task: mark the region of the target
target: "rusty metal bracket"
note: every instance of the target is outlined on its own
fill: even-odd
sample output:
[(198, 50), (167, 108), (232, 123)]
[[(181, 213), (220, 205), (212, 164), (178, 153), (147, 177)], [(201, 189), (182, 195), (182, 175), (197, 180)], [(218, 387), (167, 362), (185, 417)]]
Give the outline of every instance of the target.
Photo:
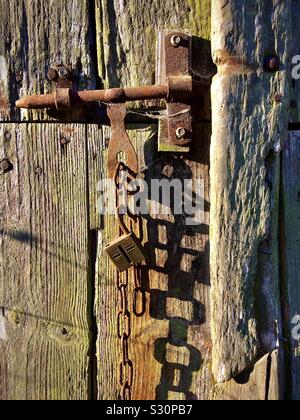
[(54, 99), (55, 107), (57, 111), (64, 111), (72, 109), (71, 97), (71, 93), (74, 89), (74, 74), (72, 68), (69, 66), (60, 65), (55, 68), (52, 68), (49, 70), (47, 75), (49, 80), (55, 83), (56, 89), (54, 93)]
[(192, 48), (192, 37), (189, 33), (178, 31), (160, 31), (158, 40), (157, 63), (156, 82), (160, 84), (163, 83), (168, 83), (169, 87), (169, 97), (167, 103), (167, 119), (159, 122), (159, 151), (184, 152), (189, 152), (192, 139), (192, 116), (191, 103), (193, 94), (196, 94), (196, 83), (193, 83), (191, 70)]
[(126, 131), (125, 124), (125, 119), (127, 111), (126, 108), (126, 104), (109, 104), (107, 109), (109, 118), (111, 122), (112, 132), (108, 150), (108, 160), (107, 164), (108, 168), (108, 174), (111, 179), (113, 179), (116, 168), (118, 161), (122, 161), (130, 170), (137, 174), (138, 170), (138, 160), (137, 155), (133, 146), (130, 140)]
[[(160, 123), (159, 135), (160, 139), (160, 150), (176, 152), (189, 152), (192, 139), (192, 118), (191, 105), (193, 97), (201, 95), (205, 82), (200, 82), (193, 80), (191, 72), (192, 38), (188, 33), (177, 31), (168, 31), (160, 34), (159, 50), (158, 57), (161, 64), (158, 73), (157, 79), (160, 83), (150, 86), (101, 90), (77, 91), (73, 89), (71, 74), (71, 69), (61, 66), (56, 69), (51, 69), (48, 74), (48, 78), (56, 83), (56, 89), (52, 94), (38, 95), (25, 97), (16, 102), (17, 108), (28, 108), (32, 109), (51, 108), (62, 111), (76, 107), (86, 106), (95, 102), (100, 102), (108, 104), (115, 103), (120, 104), (130, 101), (140, 100), (165, 99), (167, 103), (167, 113)], [(124, 109), (120, 106), (115, 108), (109, 107), (108, 112), (114, 133), (113, 137), (126, 138)], [(129, 154), (128, 160), (130, 164), (132, 150), (128, 145), (127, 139), (123, 144)], [(117, 144), (114, 140), (110, 149), (114, 154)], [(116, 117), (116, 114), (120, 116), (120, 123)], [(119, 141), (118, 148), (123, 143)], [(132, 168), (135, 169), (135, 160)]]

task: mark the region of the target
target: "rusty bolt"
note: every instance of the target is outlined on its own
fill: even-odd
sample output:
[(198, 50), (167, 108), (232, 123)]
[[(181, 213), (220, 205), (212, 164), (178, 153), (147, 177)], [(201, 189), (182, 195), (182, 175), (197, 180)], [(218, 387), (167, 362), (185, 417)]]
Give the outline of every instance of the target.
[(54, 69), (50, 69), (48, 72), (47, 76), (50, 82), (51, 81), (57, 81), (59, 76), (57, 71)]
[(178, 35), (174, 35), (173, 37), (172, 35), (171, 42), (172, 46), (176, 48), (180, 46), (181, 42), (181, 37)]
[(18, 73), (17, 75), (16, 73), (16, 81), (19, 83), (21, 83), (23, 79), (23, 74), (22, 73)]
[(8, 159), (3, 159), (0, 163), (0, 168), (3, 173), (5, 173), (9, 172), (13, 169), (13, 165), (11, 163)]
[(266, 57), (264, 61), (264, 70), (268, 72), (274, 73), (278, 71), (280, 67), (280, 61), (277, 55), (270, 55)]
[(282, 100), (282, 96), (284, 96), (280, 93), (276, 93), (274, 96), (274, 100), (276, 103), (280, 103)]
[(70, 143), (70, 140), (65, 137), (61, 137), (60, 140), (61, 145), (66, 145)]
[(5, 140), (11, 140), (12, 136), (10, 132), (6, 132), (4, 136)]
[(58, 74), (61, 79), (68, 79), (69, 75), (70, 75), (70, 71), (66, 68), (64, 67), (62, 67), (58, 69)]
[(186, 129), (182, 127), (179, 127), (176, 131), (176, 137), (179, 139), (183, 139), (185, 137), (186, 133)]

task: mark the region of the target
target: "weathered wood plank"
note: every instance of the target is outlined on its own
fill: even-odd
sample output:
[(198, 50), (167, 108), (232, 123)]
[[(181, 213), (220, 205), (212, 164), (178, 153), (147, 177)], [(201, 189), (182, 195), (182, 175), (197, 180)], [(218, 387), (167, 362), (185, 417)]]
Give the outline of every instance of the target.
[[(1, 374), (0, 399), (88, 399), (90, 394), (89, 374), (91, 285), (89, 275), (88, 212), (86, 165), (86, 127), (77, 125), (22, 124), (0, 124), (0, 160), (7, 157), (13, 166), (12, 171), (0, 175), (0, 309), (2, 324), (0, 342), (0, 368)], [(66, 137), (70, 143), (62, 147), (60, 140)]]
[[(292, 84), (293, 88), (291, 97), (290, 110), (290, 123), (300, 123), (300, 66), (299, 68), (300, 60), (299, 61), (300, 53), (299, 41), (300, 37), (300, 0), (292, 0), (292, 27), (291, 25), (292, 33), (292, 45), (291, 50), (292, 74), (294, 79)], [(294, 57), (298, 59), (294, 63)]]
[[(145, 165), (149, 166), (145, 176), (148, 183), (153, 179), (165, 180), (181, 179), (204, 180), (205, 200), (205, 215), (203, 223), (198, 226), (188, 226), (184, 216), (174, 216), (171, 208), (168, 214), (157, 215), (153, 212), (144, 216), (144, 236), (148, 255), (147, 268), (143, 280), (143, 286), (146, 291), (146, 314), (140, 318), (132, 317), (132, 334), (130, 342), (130, 355), (134, 365), (133, 399), (208, 399), (212, 384), (211, 368), (210, 309), (209, 262), (208, 245), (209, 205), (209, 157), (210, 125), (198, 125), (195, 135), (195, 147), (190, 156), (180, 161), (168, 154), (156, 154), (157, 145), (156, 126), (145, 127), (137, 126), (129, 127), (131, 137), (139, 153), (141, 167)], [(98, 239), (98, 264), (96, 276), (96, 317), (98, 321), (98, 387), (100, 399), (117, 399), (119, 394), (118, 367), (121, 345), (117, 337), (117, 327), (118, 296), (114, 269), (103, 252), (104, 247), (117, 233), (114, 216), (104, 218), (104, 229)], [(132, 306), (133, 279), (131, 274), (129, 297), (131, 310)], [(95, 125), (90, 131), (89, 138), (98, 137), (98, 129)], [(104, 138), (110, 137), (110, 130), (105, 130)], [(152, 208), (157, 203), (152, 202)]]
[[(0, 29), (0, 120), (39, 120), (50, 119), (46, 112), (38, 112), (17, 111), (14, 106), (16, 99), (27, 94), (45, 93), (53, 90), (53, 86), (47, 79), (47, 71), (53, 66), (62, 64), (71, 66), (78, 71), (78, 89), (94, 88), (96, 84), (97, 72), (95, 59), (96, 53), (93, 36), (93, 19), (90, 19), (90, 6), (93, 2), (78, 0), (72, 0), (67, 2), (38, 0), (13, 0), (9, 2), (1, 0), (0, 5), (1, 24)], [(79, 117), (75, 114), (68, 114), (68, 119)]]
[(283, 301), (285, 317), (286, 337), (288, 340), (287, 350), (290, 363), (288, 374), (290, 379), (289, 397), (295, 400), (300, 400), (300, 342), (298, 338), (298, 330), (300, 311), (300, 264), (299, 260), (300, 250), (300, 232), (299, 228), (300, 221), (299, 217), (300, 205), (300, 167), (299, 163), (300, 155), (300, 131), (289, 132), (288, 138), (283, 153), (283, 166), (282, 170), (283, 178), (283, 197), (282, 244), (282, 272), (284, 284), (284, 297)]
[[(99, 75), (103, 80), (106, 87), (129, 86), (136, 86), (146, 84), (151, 84), (155, 81), (156, 47), (157, 31), (167, 29), (186, 29), (194, 35), (209, 40), (211, 35), (210, 28), (210, 22), (211, 0), (184, 0), (180, 1), (172, 0), (167, 0), (163, 2), (156, 0), (150, 2), (146, 0), (135, 1), (96, 0), (96, 15), (98, 50), (98, 59)], [(200, 72), (199, 68), (195, 67), (195, 72)], [(202, 74), (200, 75), (206, 77), (212, 75)]]
[[(231, 379), (253, 365), (257, 359), (277, 348), (281, 325), (278, 296), (279, 292), (277, 229), (271, 222), (278, 211), (278, 154), (281, 144), (286, 138), (288, 108), (290, 99), (290, 76), (288, 69), (290, 53), (291, 1), (274, 1), (266, 2), (259, 0), (241, 3), (235, 0), (224, 1), (214, 0), (213, 4), (213, 58), (218, 67), (218, 74), (214, 79), (212, 91), (213, 129), (211, 152), (211, 251), (213, 372), (217, 382), (223, 382)], [(275, 51), (283, 64), (281, 70), (275, 74), (263, 73), (264, 54)], [(273, 96), (278, 92), (283, 96), (276, 101)]]
[[(145, 316), (134, 320), (130, 351), (135, 367), (135, 379), (133, 389), (133, 399), (175, 399), (208, 398), (211, 382), (210, 364), (211, 352), (209, 317), (208, 228), (188, 229), (183, 220), (164, 215), (160, 220), (158, 216), (150, 214), (145, 220), (145, 237), (150, 253), (148, 264), (150, 271), (143, 282), (146, 289), (147, 310)], [(98, 71), (106, 87), (147, 85), (155, 82), (156, 57), (156, 42), (158, 30), (167, 29), (186, 29), (194, 35), (203, 38), (201, 46), (206, 51), (210, 50), (210, 1), (187, 0), (179, 2), (171, 0), (146, 2), (103, 0), (96, 0), (96, 15), (98, 50)], [(116, 310), (117, 295), (115, 274), (106, 258), (102, 257), (104, 244), (115, 237), (116, 231), (115, 221), (111, 218), (104, 221), (104, 230), (99, 237), (97, 285), (97, 319), (102, 319), (99, 323), (98, 359), (103, 362), (99, 365), (98, 376), (99, 398), (116, 399), (120, 388), (118, 381), (118, 365), (120, 358), (120, 344), (116, 337)], [(205, 180), (205, 191), (208, 204), (208, 155), (209, 129), (205, 128), (203, 134), (195, 135), (195, 139), (203, 140), (203, 144), (190, 159), (184, 159), (181, 165), (170, 156), (162, 155), (157, 165), (151, 165), (146, 175), (148, 180), (152, 177), (162, 178), (164, 173), (173, 172), (180, 178), (188, 174), (193, 180), (202, 175)], [(155, 161), (157, 157), (155, 138), (148, 140), (153, 134), (153, 127), (146, 129), (137, 126), (130, 132), (139, 153), (141, 165)], [(196, 77), (211, 78), (213, 69), (202, 58), (210, 56), (199, 49), (196, 41), (194, 55), (195, 59), (193, 71)], [(208, 226), (208, 209), (206, 209), (206, 222)], [(199, 320), (199, 310), (205, 319)], [(109, 138), (109, 131), (103, 136)]]
[(268, 400), (277, 401), (281, 399), (280, 395), (278, 375), (279, 368), (278, 357), (278, 351), (274, 351), (274, 352), (263, 357), (260, 361), (256, 363), (252, 372), (245, 373), (237, 379), (233, 379), (226, 383), (215, 385), (212, 391), (212, 400), (247, 401), (266, 401)]

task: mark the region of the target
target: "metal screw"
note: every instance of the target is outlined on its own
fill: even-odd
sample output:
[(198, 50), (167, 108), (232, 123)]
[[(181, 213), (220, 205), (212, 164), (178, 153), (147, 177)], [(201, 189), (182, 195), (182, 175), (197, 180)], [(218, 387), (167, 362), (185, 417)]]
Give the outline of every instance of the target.
[(174, 35), (173, 37), (172, 35), (171, 42), (172, 46), (176, 48), (180, 46), (181, 42), (181, 37), (178, 35)]
[(60, 141), (61, 145), (66, 145), (70, 143), (70, 139), (69, 141), (66, 137), (61, 137)]
[(62, 67), (58, 69), (58, 73), (60, 78), (63, 79), (67, 79), (69, 77), (70, 73), (68, 69), (64, 67)]
[(13, 168), (12, 164), (11, 163), (8, 159), (3, 159), (0, 163), (0, 168), (3, 173), (6, 173), (12, 170)]
[(16, 73), (16, 81), (19, 83), (21, 83), (23, 79), (23, 74), (22, 73), (18, 73), (17, 75)]
[(274, 55), (270, 55), (266, 57), (264, 61), (264, 70), (268, 72), (274, 73), (278, 71), (280, 67), (280, 61), (278, 56)]
[(58, 77), (59, 77), (58, 72), (54, 69), (50, 69), (48, 72), (47, 76), (50, 82), (51, 81), (57, 81)]
[(183, 139), (185, 137), (186, 133), (186, 129), (182, 127), (179, 127), (176, 131), (176, 137), (179, 139)]
[(42, 172), (42, 168), (38, 167), (35, 169), (36, 176), (37, 174), (38, 176), (42, 174), (43, 170)]
[(12, 136), (10, 132), (6, 132), (4, 136), (5, 140), (11, 140)]
[(284, 96), (280, 93), (276, 93), (274, 97), (274, 99), (276, 103), (280, 103), (282, 100), (282, 96)]

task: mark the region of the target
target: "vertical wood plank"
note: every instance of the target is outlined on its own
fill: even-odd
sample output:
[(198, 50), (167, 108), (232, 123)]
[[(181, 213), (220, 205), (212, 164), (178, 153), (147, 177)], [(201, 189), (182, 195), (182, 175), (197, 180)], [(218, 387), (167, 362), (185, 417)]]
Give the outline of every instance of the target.
[[(208, 399), (211, 382), (210, 369), (211, 351), (209, 312), (208, 235), (209, 199), (208, 172), (209, 160), (208, 155), (209, 125), (195, 136), (195, 143), (198, 147), (191, 156), (179, 162), (170, 155), (157, 155), (156, 135), (150, 140), (153, 135), (153, 129), (142, 129), (137, 125), (130, 133), (140, 157), (140, 164), (155, 162), (146, 173), (147, 181), (153, 177), (164, 178), (168, 170), (182, 180), (187, 176), (194, 180), (200, 176), (205, 179), (206, 209), (204, 226), (189, 229), (183, 218), (164, 215), (160, 217), (151, 213), (145, 219), (145, 239), (150, 253), (148, 263), (149, 272), (145, 274), (144, 285), (146, 289), (147, 309), (145, 316), (134, 320), (130, 354), (133, 359), (135, 372), (133, 399), (154, 399)], [(99, 73), (106, 87), (154, 84), (155, 79), (157, 31), (165, 29), (186, 29), (195, 36), (203, 38), (202, 50), (197, 43), (194, 53), (195, 66), (192, 70), (196, 77), (211, 79), (213, 69), (204, 63), (205, 52), (210, 51), (210, 13), (211, 1), (186, 0), (179, 2), (171, 0), (164, 1), (134, 1), (95, 0), (98, 49), (98, 65)], [(98, 385), (100, 398), (115, 399), (119, 394), (118, 367), (120, 356), (120, 344), (116, 338), (116, 324), (117, 298), (115, 276), (111, 266), (102, 255), (104, 244), (115, 237), (116, 227), (113, 218), (104, 220), (104, 229), (99, 238), (97, 281), (98, 286), (97, 315), (99, 327), (98, 358), (99, 362)], [(103, 137), (109, 137), (109, 130)]]
[[(292, 32), (291, 49), (291, 58), (293, 74), (293, 79), (292, 86), (293, 88), (291, 97), (290, 110), (290, 123), (300, 123), (300, 66), (299, 68), (300, 60), (299, 61), (300, 53), (299, 41), (300, 35), (300, 0), (292, 0), (292, 24), (291, 28)], [(298, 59), (294, 63), (294, 57)]]
[[(132, 317), (132, 332), (130, 342), (130, 357), (133, 361), (134, 371), (133, 399), (167, 400), (172, 398), (185, 400), (196, 399), (208, 399), (212, 385), (211, 366), (209, 261), (208, 244), (209, 214), (209, 156), (210, 126), (200, 124), (195, 134), (195, 146), (190, 156), (181, 161), (168, 154), (157, 154), (157, 126), (142, 127), (138, 125), (131, 125), (127, 128), (139, 154), (140, 167), (147, 166), (146, 179), (149, 186), (152, 179), (179, 180), (190, 179), (195, 183), (199, 179), (204, 180), (205, 198), (205, 218), (200, 226), (188, 226), (184, 216), (172, 215), (172, 207), (167, 214), (152, 214), (144, 215), (144, 232), (145, 244), (148, 255), (147, 265), (143, 277), (143, 286), (146, 291), (146, 312), (142, 318)], [(118, 378), (121, 344), (117, 337), (117, 327), (118, 296), (115, 271), (103, 251), (105, 245), (117, 235), (116, 223), (113, 216), (105, 216), (103, 225), (104, 230), (98, 234), (98, 259), (96, 278), (96, 314), (98, 329), (97, 357), (98, 361), (98, 390), (100, 399), (115, 399), (119, 397), (120, 386)], [(99, 137), (97, 126), (90, 126), (88, 138), (91, 146), (90, 157), (95, 153), (93, 138)], [(129, 306), (132, 313), (133, 279), (130, 275)], [(105, 128), (103, 138), (110, 138), (110, 130)], [(160, 204), (152, 202), (152, 208)]]
[[(0, 175), (0, 310), (1, 317), (0, 362), (1, 379), (0, 399), (43, 400), (87, 400), (90, 395), (90, 354), (91, 284), (89, 276), (88, 221), (88, 205), (86, 169), (86, 131), (85, 126), (67, 124), (63, 125), (35, 124), (0, 124), (0, 160), (8, 158), (12, 165), (12, 171)], [(63, 147), (60, 141), (62, 137), (68, 139), (69, 143)]]
[(150, 1), (142, 0), (117, 1), (113, 0), (96, 0), (96, 19), (97, 29), (99, 73), (106, 87), (133, 86), (151, 84), (155, 81), (156, 46), (157, 32), (166, 29), (186, 29), (194, 35), (209, 40), (210, 36), (210, 20), (211, 0), (184, 0), (180, 1), (168, 0), (163, 1), (157, 0)]
[[(212, 183), (211, 200), (211, 251), (213, 372), (217, 382), (224, 382), (252, 367), (255, 361), (278, 347), (281, 330), (281, 316), (279, 304), (279, 283), (278, 230), (277, 226), (279, 179), (278, 162), (281, 145), (286, 137), (290, 96), (290, 86), (289, 59), (291, 39), (289, 33), (291, 25), (291, 1), (247, 2), (214, 0), (212, 4), (214, 16), (212, 34), (213, 57), (218, 69), (218, 75), (214, 78), (212, 91), (213, 129), (211, 152), (211, 179)], [(282, 64), (279, 72), (272, 74), (263, 72), (264, 56), (271, 52), (277, 52)], [(275, 94), (280, 92), (282, 96), (275, 99)]]
[(299, 268), (300, 240), (299, 226), (300, 222), (299, 216), (300, 206), (300, 167), (299, 163), (300, 155), (300, 135), (299, 131), (293, 131), (289, 133), (283, 153), (283, 198), (282, 255), (283, 261), (282, 272), (284, 284), (284, 297), (283, 302), (285, 313), (286, 337), (288, 341), (287, 346), (287, 360), (289, 360), (289, 366), (287, 366), (287, 373), (290, 387), (288, 396), (294, 400), (300, 400), (300, 341), (298, 338), (298, 330), (300, 311), (300, 272)]

